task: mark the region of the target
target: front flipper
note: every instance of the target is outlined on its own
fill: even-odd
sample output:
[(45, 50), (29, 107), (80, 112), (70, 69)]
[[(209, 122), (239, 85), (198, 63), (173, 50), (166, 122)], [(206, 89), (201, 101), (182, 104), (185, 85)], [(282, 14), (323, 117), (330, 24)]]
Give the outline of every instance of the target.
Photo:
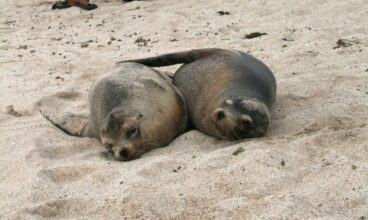
[(40, 110), (41, 115), (44, 117), (54, 125), (67, 134), (72, 136), (83, 137), (90, 136), (88, 133), (88, 129), (89, 117), (88, 117), (84, 115), (69, 113), (66, 114), (61, 116), (51, 114), (42, 110)]

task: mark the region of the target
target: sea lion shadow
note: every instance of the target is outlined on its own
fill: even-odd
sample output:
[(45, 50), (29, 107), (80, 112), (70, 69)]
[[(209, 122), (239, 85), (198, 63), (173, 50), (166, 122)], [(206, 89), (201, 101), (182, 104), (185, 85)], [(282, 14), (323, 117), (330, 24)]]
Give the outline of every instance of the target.
[(220, 139), (213, 137), (193, 128), (189, 130), (175, 138), (170, 144), (163, 148), (159, 148), (154, 150), (147, 154), (143, 157), (152, 157), (162, 155), (182, 155), (179, 157), (185, 157), (185, 155), (190, 158), (211, 153), (218, 150), (236, 145), (240, 143), (247, 142), (254, 139), (253, 138), (249, 139), (235, 140), (228, 140)]

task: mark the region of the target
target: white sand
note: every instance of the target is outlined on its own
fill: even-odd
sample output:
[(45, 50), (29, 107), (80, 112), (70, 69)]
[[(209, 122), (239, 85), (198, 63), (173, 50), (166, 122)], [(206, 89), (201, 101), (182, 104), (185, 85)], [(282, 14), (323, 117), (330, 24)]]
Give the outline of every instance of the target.
[[(173, 0), (141, 1), (124, 4), (116, 0), (94, 1), (100, 8), (88, 12), (78, 8), (50, 11), (52, 1), (31, 0), (17, 1), (0, 0), (0, 219), (35, 219), (44, 218), (77, 219), (254, 219), (262, 218), (291, 219), (319, 218), (326, 219), (368, 219), (368, 213), (368, 21), (368, 5), (366, 0), (313, 0), (305, 1), (285, 0), (277, 1), (235, 0), (223, 1)], [(125, 163), (115, 161), (107, 154), (98, 140), (67, 136), (44, 119), (38, 112), (37, 102), (62, 111), (86, 112), (87, 93), (91, 82), (109, 70), (116, 61), (196, 48), (219, 47), (248, 51), (269, 65), (274, 72), (278, 83), (278, 92), (269, 133), (263, 138), (234, 142), (218, 141), (195, 130), (183, 134), (166, 147), (146, 154), (140, 159)], [(350, 47), (333, 49), (340, 38), (355, 41)], [(265, 36), (253, 39), (243, 39), (244, 35), (254, 31), (267, 32)], [(138, 46), (135, 40), (140, 37), (149, 40), (146, 46)], [(11, 104), (19, 115), (6, 113)], [(231, 154), (240, 147), (245, 151), (235, 156)], [(230, 15), (219, 16), (216, 11), (229, 11)], [(81, 43), (90, 40), (89, 46), (81, 49)], [(57, 93), (71, 91), (75, 94), (69, 95)], [(20, 49), (20, 45), (27, 45), (27, 49)], [(164, 69), (174, 71), (176, 66)], [(117, 38), (108, 45), (111, 37)]]

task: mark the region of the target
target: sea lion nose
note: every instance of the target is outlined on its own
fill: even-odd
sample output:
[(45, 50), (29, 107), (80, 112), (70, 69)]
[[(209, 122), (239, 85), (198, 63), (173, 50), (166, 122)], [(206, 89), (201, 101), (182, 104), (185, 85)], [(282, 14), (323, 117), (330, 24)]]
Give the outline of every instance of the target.
[(251, 126), (251, 123), (253, 123), (249, 120), (245, 120), (243, 119), (239, 122), (241, 123), (241, 127), (245, 130), (248, 130), (246, 131), (250, 130)]
[(252, 118), (246, 115), (244, 115), (240, 117), (237, 122), (237, 127), (236, 125), (235, 131), (240, 138), (244, 138), (248, 135), (252, 128), (252, 122), (253, 122)]
[(239, 116), (241, 117), (239, 118), (241, 123), (246, 127), (250, 127), (250, 126), (253, 122), (252, 116), (251, 118), (249, 115), (242, 114), (244, 115)]
[(127, 158), (128, 157), (128, 153), (127, 149), (123, 147), (119, 152), (119, 155), (123, 158)]

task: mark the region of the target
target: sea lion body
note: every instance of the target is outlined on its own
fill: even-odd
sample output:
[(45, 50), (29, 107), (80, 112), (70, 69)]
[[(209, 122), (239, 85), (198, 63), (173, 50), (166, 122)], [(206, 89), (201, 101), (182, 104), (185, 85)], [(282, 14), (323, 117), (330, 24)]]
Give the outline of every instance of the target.
[[(113, 72), (104, 77), (99, 80), (91, 87), (89, 95), (89, 104), (90, 114), (88, 124), (80, 136), (85, 137), (94, 137), (100, 139), (103, 144), (112, 152), (117, 160), (129, 160), (137, 158), (149, 150), (169, 144), (175, 137), (184, 132), (187, 126), (187, 120), (186, 104), (182, 95), (173, 85), (158, 72), (150, 68), (140, 64), (134, 63), (124, 63), (113, 70)], [(69, 134), (73, 134), (70, 130), (66, 129), (49, 119), (54, 124)]]
[(191, 123), (199, 130), (209, 135), (223, 139), (240, 139), (248, 137), (261, 137), (265, 134), (269, 125), (270, 117), (270, 110), (275, 100), (276, 94), (276, 81), (270, 69), (264, 64), (252, 56), (238, 51), (219, 49), (200, 49), (158, 56), (144, 59), (130, 60), (130, 62), (136, 62), (144, 64), (148, 66), (163, 66), (181, 63), (185, 63), (174, 73), (173, 83), (183, 94), (186, 100)]

